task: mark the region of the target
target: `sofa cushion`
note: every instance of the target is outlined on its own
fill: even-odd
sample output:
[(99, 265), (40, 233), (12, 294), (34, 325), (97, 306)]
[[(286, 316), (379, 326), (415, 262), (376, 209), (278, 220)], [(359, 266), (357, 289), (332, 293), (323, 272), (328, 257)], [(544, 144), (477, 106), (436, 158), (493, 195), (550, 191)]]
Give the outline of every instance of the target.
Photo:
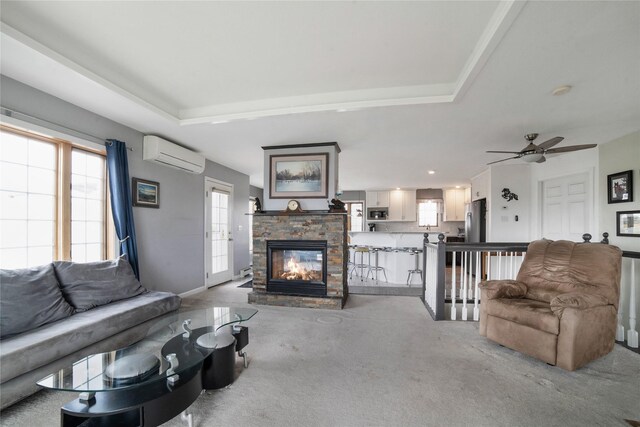
[(490, 280), (481, 282), (479, 286), (481, 289), (483, 299), (515, 298), (520, 298), (524, 297), (527, 291), (526, 284), (512, 280)]
[(0, 269), (0, 338), (4, 338), (30, 330), (51, 322), (71, 316), (75, 310), (64, 300), (51, 263), (43, 266), (12, 270)]
[(530, 243), (523, 263), (517, 275), (517, 280), (526, 283), (528, 290), (526, 298), (549, 302), (557, 295), (572, 292), (581, 292), (601, 295), (611, 304), (617, 307), (619, 299), (619, 288), (621, 269), (621, 250), (614, 246), (597, 243), (577, 243), (566, 241), (552, 241), (543, 239)]
[(559, 332), (559, 318), (552, 312), (549, 304), (544, 302), (526, 299), (514, 299), (506, 298), (504, 299), (499, 299), (483, 301), (486, 306), (487, 314), (517, 323), (538, 330), (557, 335)]
[(42, 366), (141, 323), (177, 309), (180, 305), (180, 297), (171, 293), (151, 291), (132, 298), (116, 302), (74, 315), (65, 319), (42, 326), (29, 332), (4, 340), (0, 349), (0, 384), (34, 369)]
[(124, 259), (111, 260), (85, 263), (79, 263), (64, 261), (57, 261), (53, 263), (56, 274), (59, 280), (63, 295), (77, 311), (84, 311), (113, 302), (139, 295), (146, 291), (136, 278), (128, 261)]

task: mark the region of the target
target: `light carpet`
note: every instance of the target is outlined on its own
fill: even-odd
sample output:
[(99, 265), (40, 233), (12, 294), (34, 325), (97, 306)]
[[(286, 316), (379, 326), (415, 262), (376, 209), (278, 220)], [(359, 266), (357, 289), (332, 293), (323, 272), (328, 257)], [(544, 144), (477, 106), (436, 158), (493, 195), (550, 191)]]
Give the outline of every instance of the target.
[[(222, 390), (204, 392), (191, 407), (195, 426), (442, 426), (625, 426), (624, 418), (640, 420), (640, 356), (617, 345), (611, 354), (575, 372), (567, 372), (492, 343), (480, 336), (475, 322), (432, 322), (420, 300), (414, 297), (352, 295), (343, 311), (255, 306), (260, 312), (245, 325), (250, 326), (249, 367), (243, 370), (240, 358), (237, 362), (237, 380)], [(59, 421), (59, 407), (76, 396), (70, 393), (43, 391), (4, 411), (1, 420), (3, 426), (55, 426)], [(212, 305), (246, 306), (248, 289), (239, 289), (232, 283), (183, 299), (183, 309)], [(178, 417), (168, 422), (166, 426), (186, 426)]]

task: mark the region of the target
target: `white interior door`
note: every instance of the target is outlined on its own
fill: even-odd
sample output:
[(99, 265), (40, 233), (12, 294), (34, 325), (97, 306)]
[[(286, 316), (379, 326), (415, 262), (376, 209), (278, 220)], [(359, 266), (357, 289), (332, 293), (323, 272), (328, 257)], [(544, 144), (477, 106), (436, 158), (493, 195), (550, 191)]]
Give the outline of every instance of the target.
[(542, 224), (542, 237), (554, 240), (562, 239), (580, 242), (583, 234), (592, 232), (591, 225), (592, 188), (588, 172), (544, 181), (542, 187), (542, 210), (541, 214)]
[(206, 178), (205, 183), (205, 204), (206, 208), (205, 221), (205, 284), (209, 287), (231, 280), (233, 275), (233, 247), (232, 224), (233, 189), (232, 185)]

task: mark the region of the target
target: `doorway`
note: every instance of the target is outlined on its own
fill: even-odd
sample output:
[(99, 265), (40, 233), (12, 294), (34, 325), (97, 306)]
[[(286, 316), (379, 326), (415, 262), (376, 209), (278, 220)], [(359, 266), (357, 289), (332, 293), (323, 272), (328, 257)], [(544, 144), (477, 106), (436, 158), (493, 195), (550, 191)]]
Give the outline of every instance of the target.
[(573, 175), (542, 181), (541, 237), (553, 240), (561, 240), (582, 241), (582, 235), (591, 231), (592, 223), (591, 218), (593, 209), (592, 200), (592, 187), (589, 173), (582, 173)]
[(205, 283), (208, 288), (231, 280), (233, 275), (233, 239), (232, 232), (233, 206), (233, 185), (205, 177)]

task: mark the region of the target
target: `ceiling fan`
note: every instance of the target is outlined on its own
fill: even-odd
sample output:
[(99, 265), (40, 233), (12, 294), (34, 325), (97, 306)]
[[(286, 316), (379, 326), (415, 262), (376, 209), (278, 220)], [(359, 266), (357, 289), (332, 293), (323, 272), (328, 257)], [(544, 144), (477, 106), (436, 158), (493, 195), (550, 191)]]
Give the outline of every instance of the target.
[(557, 148), (551, 148), (560, 142), (565, 138), (561, 137), (555, 137), (548, 140), (537, 145), (532, 142), (538, 137), (538, 133), (525, 134), (524, 139), (530, 143), (520, 152), (508, 151), (487, 151), (487, 153), (503, 153), (514, 154), (516, 156), (488, 163), (488, 165), (508, 160), (517, 159), (521, 158), (528, 163), (542, 163), (546, 161), (545, 154), (552, 154), (576, 151), (593, 148), (597, 146), (597, 144), (592, 144), (576, 145)]

